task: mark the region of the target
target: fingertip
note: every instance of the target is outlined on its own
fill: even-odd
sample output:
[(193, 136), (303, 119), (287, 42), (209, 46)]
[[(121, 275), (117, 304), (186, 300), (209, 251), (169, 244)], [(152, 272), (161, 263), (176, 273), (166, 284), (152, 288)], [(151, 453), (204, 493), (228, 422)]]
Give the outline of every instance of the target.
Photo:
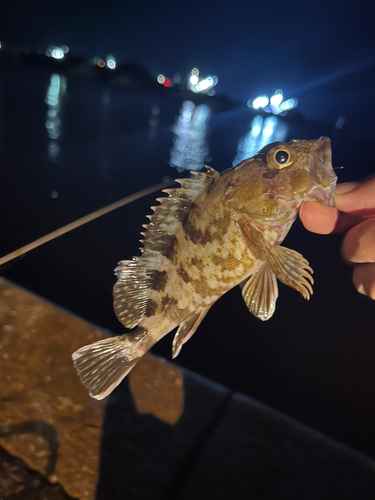
[(347, 233), (342, 243), (341, 252), (343, 258), (349, 263), (375, 263), (375, 219), (371, 218), (361, 222), (350, 229)]
[(311, 232), (319, 234), (329, 234), (335, 229), (339, 216), (338, 211), (334, 208), (325, 206), (319, 203), (311, 202), (303, 203), (300, 209), (300, 218), (305, 228)]
[(373, 300), (375, 300), (375, 264), (371, 263), (366, 264), (361, 264), (357, 265), (353, 272), (353, 283), (358, 292), (369, 297)]

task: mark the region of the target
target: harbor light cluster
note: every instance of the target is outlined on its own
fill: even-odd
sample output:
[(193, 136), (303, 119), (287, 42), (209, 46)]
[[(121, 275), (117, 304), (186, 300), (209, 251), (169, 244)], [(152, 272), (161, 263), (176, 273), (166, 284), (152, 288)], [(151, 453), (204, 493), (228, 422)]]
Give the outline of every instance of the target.
[(262, 95), (258, 96), (254, 99), (247, 102), (248, 107), (252, 108), (255, 110), (262, 110), (266, 112), (272, 113), (275, 115), (284, 114), (288, 111), (292, 109), (297, 107), (298, 103), (298, 98), (290, 98), (284, 101), (284, 96), (282, 90), (278, 89), (270, 98), (268, 95)]

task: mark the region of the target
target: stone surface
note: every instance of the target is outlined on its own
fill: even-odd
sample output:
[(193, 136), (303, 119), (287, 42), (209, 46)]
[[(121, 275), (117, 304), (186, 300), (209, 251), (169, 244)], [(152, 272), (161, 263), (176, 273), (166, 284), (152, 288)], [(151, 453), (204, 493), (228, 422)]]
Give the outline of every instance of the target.
[(0, 500), (69, 500), (72, 498), (67, 495), (59, 484), (52, 484), (38, 472), (28, 469), (20, 459), (10, 456), (6, 451), (0, 448)]
[(71, 360), (71, 353), (82, 345), (103, 338), (103, 333), (87, 323), (63, 311), (18, 287), (0, 278), (0, 445), (12, 455), (21, 459), (31, 468), (46, 476), (51, 483), (59, 483), (70, 497), (88, 500), (93, 498), (96, 486), (103, 415), (106, 403), (93, 400), (79, 381)]

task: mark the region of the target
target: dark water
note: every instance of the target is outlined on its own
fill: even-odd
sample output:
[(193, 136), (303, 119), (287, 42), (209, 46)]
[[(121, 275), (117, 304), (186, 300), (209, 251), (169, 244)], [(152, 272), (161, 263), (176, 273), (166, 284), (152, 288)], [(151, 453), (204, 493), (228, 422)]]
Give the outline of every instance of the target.
[[(236, 156), (239, 141), (247, 136), (254, 117), (245, 105), (224, 111), (196, 107), (192, 126), (186, 130), (175, 128), (184, 109), (182, 102), (157, 95), (131, 91), (90, 80), (54, 75), (47, 71), (9, 63), (0, 67), (0, 185), (1, 229), (0, 254), (4, 255), (88, 213), (168, 177), (181, 176), (169, 165), (173, 144), (186, 153), (182, 161), (206, 162), (219, 171), (230, 167)], [(319, 236), (307, 233), (297, 221), (285, 244), (304, 254), (314, 269), (316, 282), (312, 299), (308, 304), (294, 291), (281, 285), (276, 315), (265, 324), (248, 314), (238, 289), (232, 290), (214, 306), (194, 337), (183, 349), (176, 362), (225, 385), (263, 401), (366, 453), (375, 455), (373, 423), (375, 416), (375, 304), (357, 294), (351, 284), (351, 269), (342, 262), (339, 255), (341, 236)], [(1, 270), (2, 275), (85, 318), (116, 333), (124, 332), (112, 309), (113, 270), (118, 261), (139, 254), (139, 234), (156, 196), (151, 195), (75, 230), (4, 266)], [(346, 166), (338, 172), (341, 181), (358, 179), (372, 173), (373, 145), (344, 136), (346, 131), (308, 122), (295, 111), (283, 119), (289, 138), (312, 138), (328, 134), (333, 140), (334, 166)], [(154, 350), (169, 358), (172, 338), (168, 336)]]

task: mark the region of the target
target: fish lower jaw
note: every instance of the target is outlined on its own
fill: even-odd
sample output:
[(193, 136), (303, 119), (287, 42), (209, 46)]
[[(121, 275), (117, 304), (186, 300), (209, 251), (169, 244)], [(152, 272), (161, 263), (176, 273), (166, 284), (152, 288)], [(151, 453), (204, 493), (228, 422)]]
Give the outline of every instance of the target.
[(303, 202), (316, 202), (320, 203), (324, 205), (334, 207), (334, 191), (336, 186), (336, 182), (326, 187), (323, 187), (317, 183), (315, 183), (306, 195), (303, 200)]

